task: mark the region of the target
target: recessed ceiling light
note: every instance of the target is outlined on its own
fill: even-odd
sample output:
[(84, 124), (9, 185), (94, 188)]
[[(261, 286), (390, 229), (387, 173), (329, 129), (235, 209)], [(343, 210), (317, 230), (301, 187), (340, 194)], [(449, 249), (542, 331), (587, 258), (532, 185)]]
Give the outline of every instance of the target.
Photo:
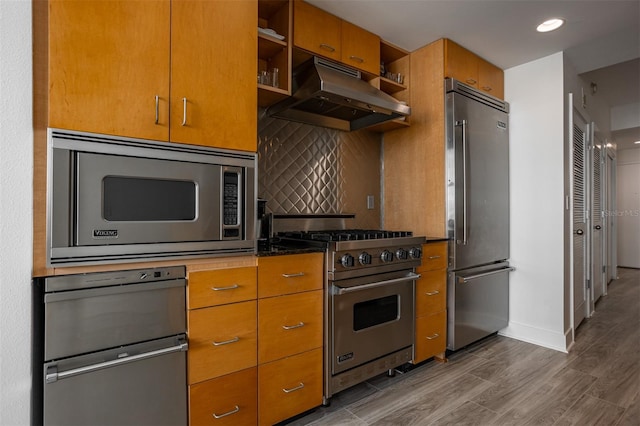
[(564, 24), (564, 20), (559, 18), (554, 18), (546, 21), (537, 26), (537, 31), (540, 32), (547, 32), (555, 30), (562, 26)]
[(640, 141), (635, 141), (634, 144), (640, 144)]

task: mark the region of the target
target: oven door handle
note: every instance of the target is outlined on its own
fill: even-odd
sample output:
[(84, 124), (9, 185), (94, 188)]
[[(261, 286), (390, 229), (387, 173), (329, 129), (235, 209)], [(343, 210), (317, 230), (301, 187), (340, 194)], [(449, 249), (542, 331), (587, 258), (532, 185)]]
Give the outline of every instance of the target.
[(404, 277), (394, 279), (375, 282), (375, 283), (359, 285), (351, 287), (340, 287), (336, 285), (336, 294), (340, 295), (349, 293), (371, 289), (388, 285), (407, 281), (411, 281), (416, 280), (422, 276), (419, 274), (411, 273)]

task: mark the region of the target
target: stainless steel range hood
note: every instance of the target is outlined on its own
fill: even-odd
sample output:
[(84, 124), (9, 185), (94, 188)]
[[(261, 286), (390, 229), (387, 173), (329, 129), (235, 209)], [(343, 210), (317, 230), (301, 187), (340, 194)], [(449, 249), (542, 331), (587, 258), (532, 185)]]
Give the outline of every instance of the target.
[(339, 64), (314, 56), (295, 70), (292, 79), (293, 95), (286, 99), (268, 108), (267, 114), (273, 117), (347, 131), (351, 131), (410, 115), (410, 108), (406, 105), (362, 80), (360, 72)]

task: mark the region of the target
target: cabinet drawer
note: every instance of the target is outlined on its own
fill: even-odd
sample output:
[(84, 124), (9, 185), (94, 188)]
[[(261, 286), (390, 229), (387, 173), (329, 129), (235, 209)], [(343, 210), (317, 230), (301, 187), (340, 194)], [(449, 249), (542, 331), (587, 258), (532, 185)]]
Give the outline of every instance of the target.
[(259, 335), (258, 356), (258, 362), (261, 364), (322, 346), (323, 328), (323, 293), (321, 290), (258, 300), (258, 330)]
[(234, 304), (188, 311), (188, 332), (189, 340), (188, 363), (188, 376), (190, 384), (226, 374), (256, 365), (257, 337), (256, 323), (257, 319), (257, 309), (256, 300)]
[(257, 366), (231, 374), (189, 386), (189, 424), (193, 426), (207, 425), (220, 426), (253, 425), (257, 423)]
[(271, 425), (320, 405), (322, 401), (322, 349), (317, 349), (277, 361), (258, 366), (259, 425)]
[(424, 244), (422, 247), (423, 253), (421, 266), (416, 269), (419, 272), (441, 269), (446, 269), (448, 261), (447, 242), (440, 242), (436, 243)]
[(422, 277), (416, 282), (416, 292), (415, 296), (416, 310), (416, 318), (446, 310), (446, 285), (447, 273), (445, 269), (421, 272)]
[(422, 317), (416, 319), (416, 332), (415, 353), (414, 362), (417, 363), (444, 352), (446, 349), (446, 310), (435, 314)]
[(256, 267), (237, 268), (191, 272), (188, 275), (188, 308), (193, 309), (217, 305), (232, 303), (254, 299), (257, 297), (257, 274)]
[(262, 257), (258, 259), (258, 296), (261, 298), (312, 290), (322, 289), (323, 285), (323, 253), (310, 253), (308, 254), (288, 255), (282, 256)]

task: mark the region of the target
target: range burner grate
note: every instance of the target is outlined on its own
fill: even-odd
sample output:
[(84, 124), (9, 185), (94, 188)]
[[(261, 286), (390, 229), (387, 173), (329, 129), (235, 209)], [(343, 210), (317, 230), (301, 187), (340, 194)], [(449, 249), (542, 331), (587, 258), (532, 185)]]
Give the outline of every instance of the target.
[(311, 231), (293, 231), (281, 232), (277, 234), (278, 237), (291, 239), (328, 242), (341, 241), (372, 240), (407, 237), (413, 237), (412, 231), (398, 231), (376, 230), (354, 229), (352, 230), (333, 230)]

